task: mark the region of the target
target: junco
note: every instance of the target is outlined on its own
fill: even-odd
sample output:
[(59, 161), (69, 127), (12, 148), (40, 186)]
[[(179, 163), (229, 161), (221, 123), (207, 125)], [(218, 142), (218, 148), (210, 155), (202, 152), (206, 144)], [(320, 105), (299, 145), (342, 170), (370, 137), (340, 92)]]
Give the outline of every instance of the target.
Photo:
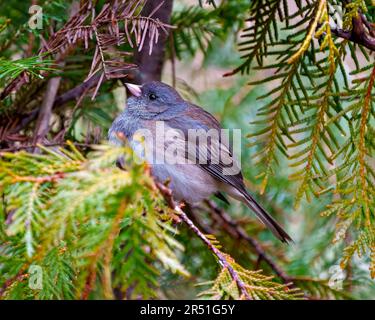
[[(154, 81), (141, 85), (125, 84), (132, 95), (128, 98), (125, 110), (114, 121), (109, 131), (109, 139), (112, 143), (121, 144), (119, 134), (126, 137), (135, 153), (150, 164), (153, 176), (161, 183), (168, 181), (174, 199), (192, 204), (199, 202), (214, 194), (218, 196), (225, 201), (222, 191), (230, 196), (245, 203), (272, 232), (277, 238), (284, 242), (293, 240), (284, 230), (255, 200), (246, 190), (238, 163), (232, 153), (232, 146), (228, 141), (228, 136), (221, 134), (222, 129), (219, 123), (212, 115), (201, 108), (183, 99), (175, 89), (163, 83)], [(206, 139), (199, 139), (206, 134)]]

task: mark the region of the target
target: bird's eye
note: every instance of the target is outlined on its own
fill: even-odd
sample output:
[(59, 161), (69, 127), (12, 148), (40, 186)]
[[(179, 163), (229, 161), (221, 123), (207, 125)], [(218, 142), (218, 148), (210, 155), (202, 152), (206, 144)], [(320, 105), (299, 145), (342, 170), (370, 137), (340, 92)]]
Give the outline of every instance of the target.
[(157, 96), (155, 94), (151, 93), (150, 95), (149, 93), (149, 99), (152, 100), (156, 100)]

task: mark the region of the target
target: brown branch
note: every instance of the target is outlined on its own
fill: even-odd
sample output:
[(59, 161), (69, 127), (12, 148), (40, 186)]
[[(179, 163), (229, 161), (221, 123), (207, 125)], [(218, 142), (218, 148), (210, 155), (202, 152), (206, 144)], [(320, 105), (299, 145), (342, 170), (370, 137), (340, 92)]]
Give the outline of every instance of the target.
[(173, 199), (171, 190), (163, 184), (156, 182), (156, 185), (164, 197), (168, 204), (179, 216), (184, 223), (206, 244), (209, 249), (217, 258), (222, 268), (227, 269), (231, 277), (238, 287), (240, 291), (242, 296), (249, 300), (252, 299), (251, 298), (246, 289), (246, 285), (244, 283), (240, 278), (237, 272), (233, 268), (223, 253), (211, 243), (209, 239), (198, 229), (181, 208)]
[(208, 200), (205, 201), (211, 212), (215, 214), (221, 221), (224, 228), (231, 234), (235, 236), (239, 239), (243, 239), (255, 250), (258, 255), (260, 259), (267, 263), (274, 272), (278, 276), (282, 279), (285, 284), (290, 284), (292, 278), (285, 273), (280, 266), (278, 266), (274, 260), (267, 254), (258, 241), (248, 235), (244, 229), (240, 226), (223, 210), (216, 205), (213, 201)]
[(11, 278), (6, 280), (2, 287), (0, 289), (0, 297), (3, 297), (5, 294), (7, 290), (14, 282), (18, 281), (22, 281), (28, 277), (28, 275), (25, 267), (22, 267), (18, 273), (14, 276)]
[[(53, 105), (53, 109), (57, 109), (63, 106), (70, 101), (79, 99), (83, 95), (91, 89), (96, 86), (101, 76), (101, 73), (96, 74), (77, 86), (62, 94), (56, 98)], [(24, 128), (30, 123), (36, 119), (39, 113), (39, 108), (35, 108), (34, 110), (30, 111), (27, 115), (23, 117), (19, 124), (11, 131), (11, 133), (18, 132)]]
[[(134, 12), (143, 5), (143, 1), (134, 0), (129, 2), (116, 2), (116, 4), (106, 3), (99, 14), (95, 13), (90, 1), (81, 1), (81, 6), (79, 9), (60, 30), (51, 35), (48, 41), (43, 41), (42, 49), (39, 52), (40, 55), (45, 54), (52, 55), (58, 53), (63, 56), (70, 54), (72, 48), (79, 42), (83, 43), (86, 50), (93, 37), (96, 32), (96, 40), (100, 42), (102, 68), (105, 72), (106, 78), (123, 78), (123, 72), (134, 66), (130, 63), (122, 61), (122, 57), (131, 53), (127, 52), (116, 52), (116, 59), (105, 60), (103, 48), (107, 49), (115, 45), (119, 45), (127, 41), (136, 50), (141, 51), (137, 54), (143, 58), (139, 60), (141, 66), (142, 65), (149, 67), (159, 65), (160, 69), (155, 69), (157, 74), (161, 74), (161, 69), (164, 58), (164, 42), (168, 35), (168, 29), (173, 26), (162, 22), (165, 21), (169, 22), (173, 0), (167, 0), (163, 2), (155, 1), (148, 1), (142, 9), (142, 13), (147, 13), (149, 16), (142, 16)], [(11, 81), (0, 94), (0, 101), (8, 96), (11, 92), (15, 91), (30, 80), (29, 72), (23, 71), (21, 75)], [(97, 61), (94, 56), (90, 77), (99, 70), (96, 66)], [(156, 48), (155, 55), (152, 60), (157, 60), (157, 63), (149, 62), (149, 56), (154, 47)], [(121, 31), (119, 26), (120, 22), (125, 22), (125, 30)], [(92, 20), (89, 25), (84, 25), (91, 15)], [(135, 39), (135, 47), (130, 39), (134, 34)], [(47, 76), (48, 72), (43, 72), (43, 76)], [(95, 31), (102, 29), (101, 34)], [(163, 30), (160, 33), (158, 29)]]
[(99, 74), (96, 74), (77, 86), (57, 97), (54, 103), (53, 108), (57, 108), (64, 105), (65, 104), (70, 101), (78, 99), (84, 92), (89, 90), (95, 86), (98, 82), (101, 76), (100, 72)]
[[(53, 110), (58, 109), (63, 106), (67, 103), (74, 100), (81, 100), (93, 87), (97, 86), (98, 82), (101, 77), (101, 73), (99, 73), (90, 78), (86, 81), (80, 84), (66, 92), (57, 97), (53, 105)], [(35, 108), (23, 117), (18, 125), (14, 129), (10, 130), (10, 133), (14, 133), (18, 132), (26, 127), (33, 121), (36, 119), (39, 113), (39, 108)], [(129, 71), (128, 78), (131, 74), (131, 71)]]
[[(375, 31), (373, 25), (367, 21), (364, 15), (358, 13), (358, 16), (352, 19), (353, 23), (351, 24), (353, 25), (352, 30), (346, 31), (342, 29), (336, 28), (331, 28), (331, 32), (338, 37), (340, 37), (355, 43), (362, 45), (370, 50), (375, 51), (375, 39), (374, 35)], [(367, 32), (366, 27), (368, 30)]]
[[(0, 149), (0, 155), (5, 152), (16, 152), (21, 150), (25, 150), (35, 148), (39, 146), (49, 147), (58, 146), (70, 145), (66, 142), (53, 142), (53, 143), (33, 144), (29, 144), (16, 146), (9, 148)], [(75, 147), (76, 146), (82, 147), (85, 148), (91, 148), (92, 146), (91, 144), (81, 143), (73, 143)]]
[(48, 82), (45, 95), (39, 113), (36, 126), (35, 134), (33, 142), (36, 144), (42, 142), (48, 132), (50, 120), (52, 115), (52, 109), (61, 81), (61, 77), (52, 77)]
[(57, 173), (53, 175), (47, 176), (38, 177), (30, 176), (15, 176), (14, 175), (12, 183), (23, 182), (31, 182), (35, 183), (40, 184), (48, 182), (55, 182), (65, 177), (65, 173), (64, 173), (60, 172), (62, 173)]
[[(61, 81), (61, 76), (50, 78), (47, 84), (46, 91), (41, 107), (39, 111), (36, 126), (34, 138), (33, 141), (35, 145), (43, 141), (49, 130), (49, 126), (50, 120), (52, 116), (52, 110)], [(72, 18), (77, 15), (80, 10), (80, 5), (78, 1), (73, 1), (73, 3), (71, 4), (69, 16)], [(56, 58), (57, 62), (63, 57), (60, 53)], [(63, 68), (65, 64), (64, 62), (60, 62), (60, 67)], [(34, 152), (38, 151), (38, 149), (34, 149)]]
[(169, 37), (170, 41), (170, 45), (171, 55), (170, 60), (171, 58), (171, 62), (172, 80), (172, 85), (175, 89), (176, 85), (176, 54), (174, 40), (172, 32)]
[(26, 71), (22, 71), (19, 76), (11, 81), (9, 84), (7, 84), (3, 91), (0, 94), (0, 101), (5, 99), (9, 94), (18, 90), (25, 84), (30, 82), (30, 78)]

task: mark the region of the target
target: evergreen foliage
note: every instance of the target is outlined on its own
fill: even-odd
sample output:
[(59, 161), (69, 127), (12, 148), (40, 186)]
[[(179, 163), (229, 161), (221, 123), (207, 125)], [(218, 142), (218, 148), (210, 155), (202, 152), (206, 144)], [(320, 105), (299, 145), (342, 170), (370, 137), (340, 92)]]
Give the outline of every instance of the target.
[[(329, 13), (332, 5), (339, 6), (338, 2), (320, 1), (295, 3), (298, 7), (295, 12), (291, 12), (287, 1), (253, 1), (250, 12), (252, 25), (243, 31), (243, 38), (250, 39), (240, 43), (240, 49), (246, 51), (245, 60), (234, 72), (249, 73), (253, 60), (257, 63), (255, 70), (272, 70), (272, 75), (260, 80), (252, 81), (252, 86), (271, 82), (273, 89), (257, 99), (268, 101), (258, 109), (258, 119), (252, 122), (258, 129), (248, 137), (257, 139), (252, 143), (258, 148), (255, 156), (263, 169), (259, 176), (262, 180), (261, 191), (265, 191), (269, 179), (280, 161), (279, 157), (286, 157), (294, 171), (289, 177), (299, 184), (294, 205), (298, 206), (304, 197), (308, 200), (326, 193), (332, 193), (337, 196), (322, 214), (327, 215), (335, 213), (338, 218), (336, 235), (334, 241), (343, 240), (348, 234), (349, 230), (353, 229), (353, 241), (344, 251), (342, 263), (343, 268), (355, 252), (361, 255), (367, 250), (373, 255), (374, 245), (374, 173), (371, 161), (373, 154), (373, 119), (375, 67), (373, 54), (361, 46), (359, 51), (348, 41), (334, 38)], [(367, 12), (374, 9), (370, 4), (368, 9), (365, 1), (354, 1), (344, 7), (343, 27), (348, 30), (353, 29), (352, 22), (362, 15), (364, 19), (372, 18)], [(373, 277), (374, 262), (372, 258), (370, 269)], [(350, 59), (355, 66), (348, 71)], [(265, 61), (273, 56), (271, 65)], [(281, 23), (274, 23), (278, 18)]]
[[(143, 164), (135, 165), (128, 149), (101, 146), (87, 159), (69, 142), (70, 148), (47, 149), (43, 147), (44, 153), (36, 155), (23, 152), (2, 154), (0, 166), (1, 188), (6, 203), (2, 207), (1, 217), (7, 216), (7, 221), (2, 221), (1, 240), (1, 281), (4, 285), (1, 294), (6, 298), (64, 299), (87, 298), (91, 294), (98, 298), (114, 298), (114, 293), (131, 298), (148, 298), (155, 297), (161, 267), (184, 276), (190, 275), (177, 257), (184, 248), (174, 237), (177, 231), (172, 218), (179, 219), (166, 205)], [(246, 285), (246, 293), (253, 298), (290, 298), (299, 296), (298, 290), (289, 290), (287, 286), (270, 282), (271, 278), (254, 271), (248, 271), (237, 264), (228, 256), (229, 263), (239, 273), (241, 281)], [(223, 268), (208, 294), (215, 292), (215, 297), (243, 298), (233, 277)], [(31, 266), (39, 266), (43, 269), (42, 290), (30, 290), (27, 285), (32, 277)], [(118, 157), (125, 156), (126, 171), (112, 165)]]
[[(10, 1), (0, 3), (0, 231), (0, 299), (132, 299), (165, 298), (246, 299), (347, 299), (373, 296), (375, 272), (374, 133), (375, 62), (375, 7), (372, 1), (299, 0), (198, 1), (194, 4), (176, 0), (168, 24), (155, 17), (159, 5), (147, 16), (143, 15), (144, 0), (37, 1), (43, 11), (43, 30), (31, 30), (28, 25), (30, 1)], [(146, 164), (138, 162), (128, 147), (114, 148), (105, 143), (107, 129), (125, 103), (125, 93), (118, 79), (127, 79), (135, 69), (134, 57), (147, 48), (152, 62), (160, 35), (168, 33), (165, 60), (171, 60), (173, 83), (219, 118), (225, 127), (241, 128), (250, 139), (243, 144), (243, 171), (251, 190), (256, 192), (255, 182), (259, 182), (260, 194), (256, 197), (293, 232), (296, 243), (287, 248), (273, 239), (246, 209), (234, 203), (230, 206), (210, 200), (196, 207), (184, 208), (175, 204), (168, 193), (168, 187), (155, 184)], [(197, 60), (202, 60), (214, 88), (196, 94), (197, 84), (176, 81), (177, 70), (189, 71)], [(52, 102), (46, 133), (41, 136), (41, 106)], [(337, 265), (343, 273), (343, 288), (332, 286), (337, 270), (331, 273), (330, 268)], [(52, 79), (60, 79), (54, 96), (50, 96)], [(115, 161), (124, 156), (125, 171), (115, 167)], [(214, 78), (226, 68), (226, 83)], [(38, 286), (38, 270), (42, 270), (42, 284)]]

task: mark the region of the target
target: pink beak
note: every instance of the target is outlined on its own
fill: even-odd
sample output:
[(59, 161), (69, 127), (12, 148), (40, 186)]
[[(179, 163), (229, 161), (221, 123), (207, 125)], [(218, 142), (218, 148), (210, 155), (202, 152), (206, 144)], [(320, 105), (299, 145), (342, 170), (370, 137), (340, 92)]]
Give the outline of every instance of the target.
[(142, 86), (137, 85), (129, 83), (125, 83), (126, 86), (130, 92), (133, 96), (137, 97), (141, 96), (142, 93), (141, 88)]

